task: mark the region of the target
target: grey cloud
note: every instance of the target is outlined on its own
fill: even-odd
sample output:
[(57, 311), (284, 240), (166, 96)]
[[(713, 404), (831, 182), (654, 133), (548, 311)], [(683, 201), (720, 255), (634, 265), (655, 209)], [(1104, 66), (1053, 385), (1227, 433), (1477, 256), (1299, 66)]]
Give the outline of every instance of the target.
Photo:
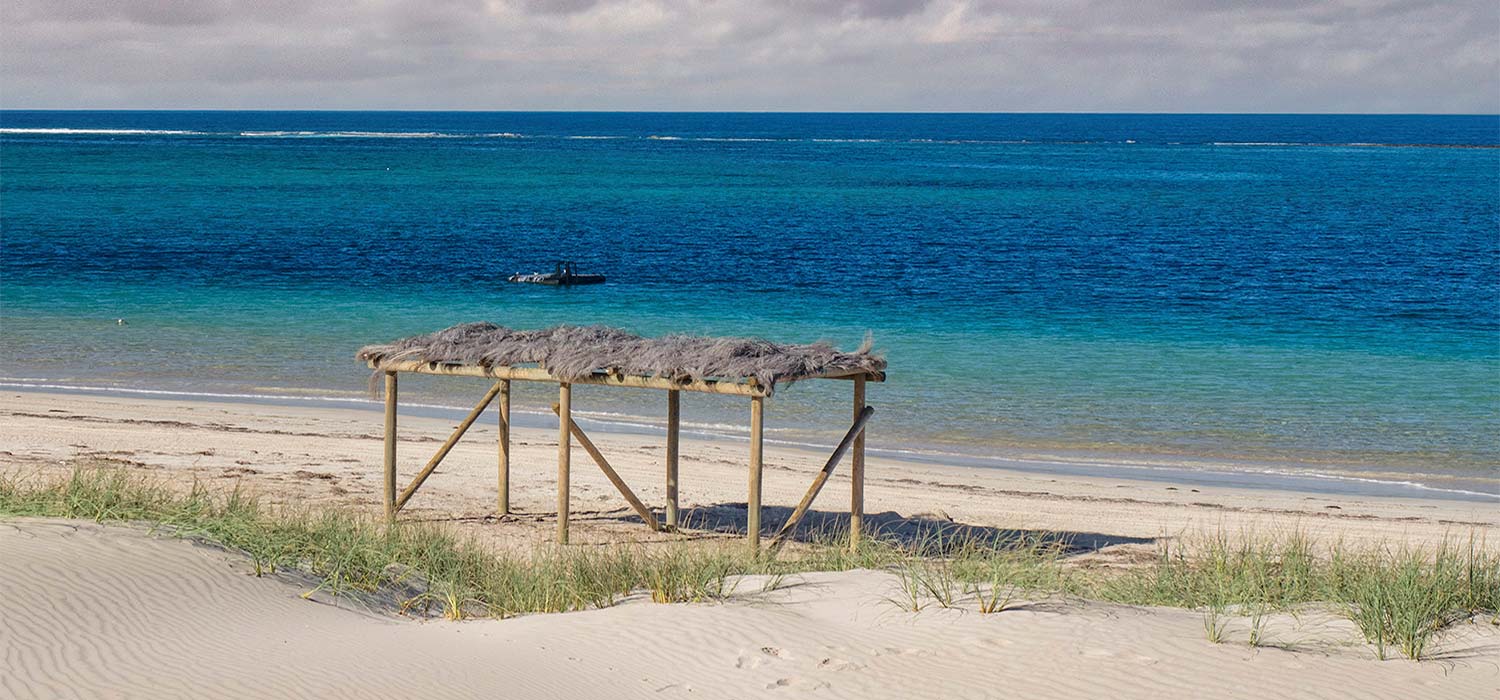
[(288, 19), (306, 4), (295, 0), (110, 0), (104, 3), (93, 0), (13, 0), (7, 11), (9, 20), (22, 23), (41, 22), (95, 23), (109, 21), (118, 21), (156, 27), (178, 27), (222, 24), (246, 17), (277, 17)]
[(922, 11), (931, 4), (931, 0), (780, 0), (779, 4), (785, 8), (830, 16), (847, 16), (891, 19), (905, 17)]
[(588, 10), (600, 4), (601, 0), (521, 0), (520, 7), (536, 13), (566, 15)]
[(345, 0), (325, 4), (279, 0), (126, 0), (105, 4), (55, 0), (11, 0), (0, 23), (0, 107), (201, 107), (334, 108), (1228, 111), (1500, 111), (1500, 7), (1489, 0), (1444, 3), (1395, 0), (1121, 3), (1102, 0), (431, 0)]

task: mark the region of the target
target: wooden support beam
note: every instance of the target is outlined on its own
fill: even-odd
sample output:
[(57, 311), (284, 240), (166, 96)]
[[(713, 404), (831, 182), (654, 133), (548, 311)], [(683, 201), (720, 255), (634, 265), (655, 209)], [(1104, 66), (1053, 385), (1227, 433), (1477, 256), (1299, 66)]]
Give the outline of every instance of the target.
[(498, 480), (497, 512), (501, 517), (510, 513), (510, 490), (509, 486), (510, 464), (510, 432), (511, 384), (510, 380), (501, 380), (498, 409)]
[(747, 531), (748, 545), (752, 553), (758, 554), (760, 542), (763, 456), (763, 429), (764, 397), (756, 396), (751, 398), (750, 455), (748, 496), (747, 503)]
[(666, 528), (675, 531), (679, 525), (679, 494), (678, 489), (679, 459), (680, 407), (680, 392), (672, 389), (668, 394), (668, 400), (666, 448), (666, 508), (665, 512)]
[(570, 437), (571, 415), (571, 383), (559, 383), (559, 435), (557, 477), (557, 526), (556, 539), (559, 544), (564, 545), (568, 544), (568, 528), (570, 497), (570, 455), (571, 441)]
[[(851, 551), (857, 550), (863, 533), (865, 467), (865, 431), (861, 430), (856, 436), (852, 447), (850, 477), (851, 481), (850, 522), (850, 545)], [(854, 380), (853, 397), (853, 412), (856, 422), (866, 410), (866, 378), (857, 376)]]
[[(577, 440), (630, 505), (652, 531), (660, 531), (661, 527), (654, 515), (640, 500), (612, 467), (604, 456), (575, 422), (569, 419), (568, 423), (572, 437)], [(561, 418), (560, 404), (553, 404), (553, 409)]]
[(387, 370), (384, 377), (385, 401), (384, 446), (384, 487), (383, 491), (386, 519), (393, 522), (397, 510), (395, 505), (396, 493), (397, 423), (398, 387), (397, 372)]
[(874, 407), (865, 406), (856, 417), (854, 422), (820, 471), (815, 477), (807, 492), (775, 536), (770, 546), (772, 550), (780, 547), (784, 540), (795, 528), (807, 511), (845, 453), (862, 435), (866, 424), (874, 412)]
[[(765, 396), (767, 389), (747, 382), (710, 379), (680, 382), (665, 378), (604, 373), (596, 373), (590, 376), (567, 380), (572, 384), (595, 385), (680, 391), (747, 396)], [(541, 367), (487, 367), (406, 360), (381, 363), (369, 363), (372, 369), (452, 376), (463, 376), (524, 381), (560, 382), (559, 378), (554, 376)]]
[(475, 406), (423, 468), (401, 494), (395, 504), (396, 511), (400, 511), (425, 481), (435, 470), (467, 430), (478, 418), (500, 391), (500, 383), (496, 382), (486, 393), (480, 402)]

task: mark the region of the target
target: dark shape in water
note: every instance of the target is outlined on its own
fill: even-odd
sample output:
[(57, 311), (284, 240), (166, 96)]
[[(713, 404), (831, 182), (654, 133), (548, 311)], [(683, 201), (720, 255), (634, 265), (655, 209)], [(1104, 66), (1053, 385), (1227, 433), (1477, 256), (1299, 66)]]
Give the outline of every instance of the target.
[(527, 283), (560, 286), (594, 284), (603, 283), (605, 279), (604, 275), (590, 274), (581, 274), (576, 271), (576, 263), (569, 261), (559, 261), (556, 265), (554, 272), (548, 273), (517, 273), (509, 277), (508, 281), (518, 283)]

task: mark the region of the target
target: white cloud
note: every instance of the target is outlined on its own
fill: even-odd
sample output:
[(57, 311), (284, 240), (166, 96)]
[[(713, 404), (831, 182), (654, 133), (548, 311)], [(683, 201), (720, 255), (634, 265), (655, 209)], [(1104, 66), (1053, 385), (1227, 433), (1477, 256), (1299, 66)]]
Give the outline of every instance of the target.
[(1441, 3), (1402, 0), (1341, 2), (1172, 0), (1158, 4), (1086, 0), (347, 0), (314, 4), (287, 0), (118, 0), (105, 4), (67, 0), (10, 0), (0, 10), (0, 106), (13, 107), (895, 110), (1226, 111), (1500, 111), (1500, 7), (1490, 0)]

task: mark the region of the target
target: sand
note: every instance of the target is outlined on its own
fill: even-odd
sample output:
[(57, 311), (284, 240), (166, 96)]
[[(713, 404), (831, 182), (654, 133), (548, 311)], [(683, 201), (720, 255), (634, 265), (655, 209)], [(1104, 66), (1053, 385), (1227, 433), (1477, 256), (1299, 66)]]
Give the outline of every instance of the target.
[(18, 520), (0, 524), (1, 656), (9, 672), (0, 675), (0, 691), (10, 697), (290, 698), (319, 697), (731, 698), (796, 696), (864, 698), (1076, 698), (1245, 697), (1249, 688), (1262, 697), (1490, 698), (1500, 678), (1495, 655), (1500, 633), (1472, 624), (1449, 636), (1443, 662), (1375, 661), (1347, 622), (1320, 617), (1273, 620), (1271, 642), (1296, 644), (1302, 651), (1207, 643), (1199, 616), (1187, 611), (1079, 604), (1040, 604), (992, 615), (937, 609), (905, 614), (886, 601), (896, 585), (889, 574), (867, 571), (808, 575), (766, 594), (755, 579), (741, 582), (743, 593), (725, 604), (661, 605), (636, 598), (604, 610), (458, 623), (393, 619), (304, 600), (301, 586), (254, 576), (243, 557), (130, 528), (64, 521)]
[[(751, 579), (726, 604), (660, 605), (637, 599), (605, 610), (494, 621), (415, 621), (303, 599), (306, 583), (257, 576), (239, 555), (126, 527), (17, 519), (0, 525), (0, 697), (727, 697), (790, 696), (879, 698), (1092, 697), (1493, 697), (1500, 684), (1500, 627), (1463, 625), (1443, 639), (1435, 662), (1378, 661), (1347, 622), (1319, 612), (1273, 620), (1270, 649), (1206, 642), (1199, 613), (1047, 600), (996, 615), (933, 609), (907, 614), (888, 602), (895, 584), (888, 573), (867, 571), (809, 575), (769, 594)], [(1315, 536), (1367, 543), (1425, 542), (1476, 532), (1494, 542), (1500, 514), (1492, 504), (1440, 500), (1355, 498), (1268, 490), (1192, 487), (1116, 478), (1081, 478), (873, 459), (866, 497), (874, 519), (890, 524), (918, 514), (984, 528), (1061, 531), (1099, 548), (1091, 557), (1128, 559), (1152, 551), (1161, 537), (1216, 530), (1265, 533), (1297, 528)], [(370, 411), (7, 392), (0, 396), (0, 471), (41, 475), (92, 461), (121, 465), (170, 480), (238, 483), (272, 500), (379, 509), (380, 417)], [(494, 427), (478, 426), (413, 500), (407, 517), (445, 521), (504, 547), (525, 547), (551, 536), (555, 435), (518, 429), (513, 476), (516, 517), (494, 519)], [(683, 500), (697, 522), (731, 531), (743, 525), (743, 444), (684, 441)], [(574, 542), (662, 539), (642, 527), (602, 475), (579, 452), (574, 469)], [(594, 440), (647, 503), (661, 503), (661, 446), (649, 437), (598, 434)], [(767, 522), (778, 522), (821, 464), (820, 454), (772, 449), (766, 479)], [(453, 420), (403, 419), (403, 477), (413, 473), (452, 427)], [(827, 513), (845, 510), (849, 484), (840, 471), (817, 503)]]

